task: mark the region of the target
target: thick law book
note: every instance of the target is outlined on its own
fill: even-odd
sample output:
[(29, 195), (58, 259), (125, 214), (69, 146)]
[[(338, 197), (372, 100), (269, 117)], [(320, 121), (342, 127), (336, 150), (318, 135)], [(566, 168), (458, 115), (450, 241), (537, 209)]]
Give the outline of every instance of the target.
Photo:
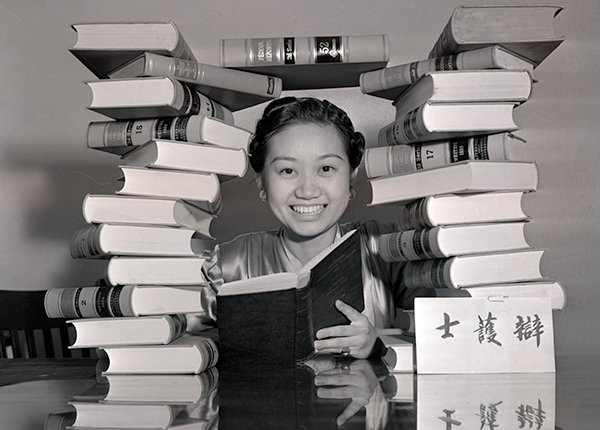
[(46, 313), (49, 318), (68, 318), (135, 317), (137, 316), (188, 313), (207, 311), (202, 305), (206, 292), (204, 286), (197, 286), (121, 285), (115, 286), (54, 287), (46, 291), (44, 304)]
[(549, 55), (564, 41), (565, 36), (556, 36), (554, 26), (555, 16), (563, 10), (563, 6), (538, 4), (540, 5), (465, 5), (456, 7), (429, 54), (429, 58), (433, 58), (480, 48), (489, 45), (497, 44), (537, 64), (541, 62)]
[(224, 179), (228, 177), (243, 177), (248, 169), (248, 158), (245, 150), (198, 143), (190, 143), (168, 140), (161, 140), (157, 139), (148, 142), (121, 157), (122, 165), (142, 167), (213, 173), (218, 175)]
[(449, 225), (492, 222), (504, 222), (525, 220), (530, 217), (524, 212), (522, 203), (524, 193), (519, 190), (514, 192), (497, 192), (466, 194), (452, 194), (428, 196), (403, 206), (399, 210), (398, 223), (401, 230), (420, 229), (442, 225)]
[(76, 410), (76, 418), (70, 428), (77, 430), (84, 429), (132, 429), (165, 430), (171, 427), (178, 414), (184, 409), (184, 405), (157, 403), (125, 403), (90, 401), (70, 401), (69, 405)]
[(528, 249), (481, 254), (463, 255), (444, 258), (408, 261), (405, 266), (403, 274), (403, 280), (407, 288), (462, 288), (480, 285), (533, 281), (543, 279), (540, 268), (540, 263), (544, 253), (543, 249)]
[(102, 373), (106, 375), (121, 374), (199, 374), (216, 365), (219, 358), (219, 351), (213, 335), (197, 335), (186, 334), (165, 345), (128, 345), (108, 347), (101, 347), (109, 359), (109, 367)]
[(439, 226), (417, 230), (407, 230), (383, 234), (379, 238), (378, 242), (380, 255), (383, 260), (389, 262), (420, 260), (449, 257), (459, 255), (507, 251), (529, 248), (530, 246), (525, 237), (525, 228), (526, 222), (504, 222), (500, 223), (486, 223)]
[(70, 25), (77, 34), (77, 39), (70, 51), (77, 58), (91, 71), (99, 78), (107, 78), (110, 72), (121, 66), (144, 52), (150, 52), (187, 60), (195, 60), (194, 54), (179, 29), (171, 20), (167, 22), (99, 22), (77, 23)]
[(153, 76), (170, 76), (189, 85), (201, 93), (227, 107), (232, 111), (236, 111), (278, 98), (282, 91), (282, 82), (281, 78), (221, 67), (203, 63), (160, 55), (147, 52), (108, 74), (111, 79), (129, 78)]
[(193, 256), (198, 255), (205, 251), (204, 242), (196, 230), (187, 228), (178, 228), (167, 226), (154, 226), (111, 224), (103, 223), (74, 231), (70, 245), (71, 256), (75, 259), (82, 258), (107, 258), (114, 255), (170, 256), (174, 257)]
[(494, 299), (510, 297), (549, 297), (551, 301), (551, 306), (553, 310), (562, 310), (566, 307), (567, 301), (566, 293), (562, 285), (557, 281), (545, 279), (537, 281), (523, 282), (505, 283), (485, 285), (479, 285), (471, 287), (464, 287), (457, 289), (436, 289), (436, 297), (462, 297), (489, 298)]
[(88, 109), (114, 119), (128, 120), (130, 119), (160, 117), (171, 117), (189, 115), (204, 115), (226, 120), (233, 123), (233, 115), (232, 111), (189, 86), (171, 77), (157, 77), (132, 78), (124, 79), (105, 79), (85, 82), (91, 92), (91, 99)]
[(205, 285), (207, 281), (201, 270), (205, 260), (204, 256), (184, 257), (128, 256), (118, 255), (111, 257), (106, 266), (104, 277), (106, 282), (113, 286), (135, 284), (135, 285), (192, 286)]
[(389, 36), (384, 33), (374, 35), (352, 35), (289, 37), (278, 37), (235, 39), (221, 39), (220, 44), (220, 66), (227, 67), (278, 77), (283, 80), (283, 90), (333, 88), (359, 86), (359, 78), (361, 73), (385, 67), (390, 58)]
[(382, 358), (383, 363), (390, 372), (400, 372), (413, 373), (415, 370), (415, 348), (413, 343), (407, 340), (400, 335), (389, 333), (379, 334), (379, 337), (387, 349), (387, 351)]
[(152, 140), (159, 139), (188, 142), (208, 143), (219, 146), (235, 148), (247, 150), (252, 131), (233, 124), (231, 121), (221, 119), (208, 115), (192, 115), (189, 116), (134, 119), (119, 121), (98, 121), (89, 123), (87, 131), (87, 144), (88, 148), (99, 150), (120, 155), (124, 155), (138, 147)]
[(224, 363), (250, 362), (258, 364), (282, 364), (291, 365), (298, 361), (303, 361), (313, 356), (315, 335), (320, 328), (348, 324), (347, 318), (335, 308), (335, 301), (340, 299), (362, 313), (364, 306), (361, 262), (360, 235), (354, 231), (347, 234), (308, 263), (299, 273), (281, 273), (222, 284), (217, 296), (217, 308), (221, 357)]
[(465, 70), (501, 69), (516, 70), (527, 70), (531, 72), (534, 68), (535, 64), (513, 53), (498, 45), (492, 45), (478, 49), (440, 57), (427, 59), (409, 63), (391, 66), (381, 69), (363, 73), (360, 77), (360, 88), (363, 93), (391, 100), (395, 100), (413, 84), (426, 73), (438, 71)]
[(377, 140), (379, 146), (387, 146), (449, 139), (487, 134), (492, 134), (516, 130), (520, 128), (515, 122), (513, 110), (518, 104), (513, 102), (490, 102), (438, 103), (426, 102), (414, 109), (396, 117), (394, 121), (386, 125), (379, 130)]
[(132, 317), (96, 318), (83, 318), (68, 320), (75, 328), (76, 333), (74, 342), (68, 348), (82, 348), (133, 345), (165, 345), (184, 335), (187, 325), (185, 315), (181, 314), (165, 315), (159, 315)]
[(123, 175), (120, 179), (123, 184), (121, 189), (115, 192), (119, 195), (129, 195), (164, 198), (182, 199), (210, 213), (217, 214), (220, 210), (222, 204), (220, 182), (218, 175), (212, 173), (181, 171), (166, 169), (151, 169), (147, 168), (121, 165), (119, 167)]
[(429, 196), (447, 194), (468, 194), (494, 191), (505, 192), (515, 192), (536, 191), (538, 184), (538, 172), (536, 162), (514, 161), (468, 161), (428, 170), (424, 170), (408, 174), (381, 177), (369, 180), (372, 191), (372, 199), (370, 205), (387, 204), (385, 203), (406, 204)]
[(432, 103), (469, 103), (512, 102), (519, 104), (526, 102), (531, 97), (532, 87), (532, 78), (529, 72), (525, 70), (458, 70), (456, 71), (436, 71), (426, 73), (413, 84), (393, 102), (396, 110), (396, 116), (400, 118), (427, 102)]
[(88, 194), (83, 198), (82, 211), (84, 219), (88, 224), (134, 224), (179, 227), (194, 229), (204, 237), (211, 238), (210, 227), (215, 215), (208, 212), (183, 200), (143, 196), (99, 194)]
[(216, 367), (212, 366), (196, 374), (126, 374), (102, 373), (105, 381), (97, 383), (81, 394), (74, 396), (72, 400), (78, 401), (96, 399), (100, 402), (120, 403), (159, 404), (183, 405), (190, 407), (208, 399), (217, 387), (219, 379), (219, 373)]
[(462, 161), (477, 160), (505, 161), (518, 159), (524, 145), (523, 141), (517, 138), (511, 133), (506, 132), (493, 134), (449, 139), (432, 142), (382, 146), (367, 148), (365, 152), (365, 170), (368, 178), (412, 173), (418, 171), (441, 167)]

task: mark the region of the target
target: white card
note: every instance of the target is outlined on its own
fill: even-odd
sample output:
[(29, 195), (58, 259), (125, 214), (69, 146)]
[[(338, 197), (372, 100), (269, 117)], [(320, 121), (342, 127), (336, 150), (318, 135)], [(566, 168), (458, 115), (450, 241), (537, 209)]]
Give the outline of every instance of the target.
[(550, 298), (448, 298), (415, 298), (415, 311), (417, 373), (422, 374), (487, 373), (526, 373), (555, 372), (553, 320)]

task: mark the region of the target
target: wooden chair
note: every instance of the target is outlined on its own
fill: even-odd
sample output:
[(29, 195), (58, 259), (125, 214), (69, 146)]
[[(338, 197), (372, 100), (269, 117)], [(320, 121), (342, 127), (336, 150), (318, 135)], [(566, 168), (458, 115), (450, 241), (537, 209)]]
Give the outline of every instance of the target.
[(0, 290), (0, 358), (69, 358), (96, 357), (95, 349), (67, 349), (74, 339), (75, 333), (74, 328), (63, 319), (48, 318), (44, 308), (44, 302), (45, 290), (29, 291), (16, 291)]

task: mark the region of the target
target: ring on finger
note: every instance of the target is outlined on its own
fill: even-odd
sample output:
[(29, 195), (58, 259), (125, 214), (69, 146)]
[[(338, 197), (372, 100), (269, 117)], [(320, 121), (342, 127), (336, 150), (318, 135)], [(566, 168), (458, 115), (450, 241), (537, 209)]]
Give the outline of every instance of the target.
[(350, 353), (350, 348), (346, 346), (342, 348), (341, 352), (344, 357), (348, 356)]

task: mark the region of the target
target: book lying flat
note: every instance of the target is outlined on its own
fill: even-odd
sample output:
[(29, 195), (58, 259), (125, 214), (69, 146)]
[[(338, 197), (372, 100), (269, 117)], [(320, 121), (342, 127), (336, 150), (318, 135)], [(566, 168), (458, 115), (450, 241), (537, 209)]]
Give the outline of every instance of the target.
[(232, 110), (236, 111), (278, 98), (282, 91), (282, 82), (281, 78), (227, 68), (155, 54), (147, 52), (108, 74), (111, 79), (153, 76), (172, 76), (180, 81), (188, 84), (201, 93)]
[(333, 88), (358, 86), (361, 73), (386, 67), (389, 57), (389, 36), (384, 34), (369, 35), (288, 37), (248, 38), (244, 39), (221, 39), (220, 44), (220, 64), (224, 67), (228, 67), (281, 78), (283, 82), (283, 90)]
[(203, 305), (206, 292), (204, 286), (169, 286), (149, 285), (145, 286), (135, 285), (111, 286), (60, 287), (52, 288), (46, 291), (44, 304), (47, 316), (51, 318), (89, 318), (112, 317), (132, 317), (146, 315), (154, 315), (205, 312)]
[(170, 428), (177, 415), (183, 410), (184, 405), (180, 405), (143, 403), (119, 403), (91, 401), (72, 401), (68, 403), (76, 410), (76, 418), (72, 426), (73, 429), (163, 429)]
[(407, 174), (382, 177), (369, 180), (373, 194), (371, 205), (391, 203), (404, 204), (430, 196), (448, 194), (468, 194), (494, 191), (513, 192), (533, 191), (537, 189), (538, 183), (538, 172), (536, 164), (532, 162), (502, 161), (467, 161), (429, 170), (425, 170)]
[(314, 353), (315, 334), (321, 328), (348, 324), (347, 318), (335, 308), (335, 300), (340, 299), (360, 312), (364, 310), (361, 261), (360, 234), (353, 230), (308, 263), (299, 274), (291, 273), (280, 273), (222, 284), (217, 296), (217, 313), (219, 317), (219, 335), (222, 363), (250, 362), (261, 364), (290, 364), (310, 358)]
[(171, 256), (193, 256), (198, 255), (205, 251), (204, 242), (193, 229), (164, 226), (157, 226), (110, 224), (103, 223), (75, 231), (71, 240), (70, 250), (72, 258), (104, 258), (116, 255)]
[(202, 271), (202, 267), (206, 259), (204, 256), (186, 257), (159, 257), (125, 256), (119, 255), (111, 257), (105, 269), (105, 279), (108, 284), (113, 286), (134, 284), (139, 285), (192, 286), (205, 285), (207, 281)]
[(190, 228), (200, 232), (205, 237), (211, 238), (210, 225), (216, 216), (182, 200), (143, 196), (87, 194), (83, 200), (82, 207), (82, 213), (85, 220), (88, 224), (99, 224), (103, 223), (116, 224), (128, 224), (155, 225)]
[(104, 371), (104, 375), (124, 374), (198, 374), (215, 366), (219, 359), (219, 351), (213, 335), (197, 335), (185, 334), (165, 345), (136, 345), (106, 346), (102, 348), (109, 358), (109, 367)]
[(125, 120), (138, 118), (171, 117), (186, 115), (207, 115), (233, 122), (233, 113), (227, 108), (204, 95), (187, 85), (171, 77), (164, 76), (162, 77), (154, 77), (119, 79), (105, 79), (84, 82), (91, 91), (91, 100), (88, 109), (109, 117), (115, 119)]
[(426, 102), (435, 103), (509, 102), (523, 103), (530, 99), (532, 88), (532, 78), (529, 72), (525, 70), (461, 70), (459, 71), (436, 71), (426, 73), (413, 84), (393, 102), (396, 110), (396, 116), (401, 118), (407, 113), (415, 109)]
[(121, 189), (116, 191), (116, 194), (166, 198), (182, 199), (210, 213), (216, 214), (220, 211), (222, 203), (219, 177), (213, 173), (181, 171), (166, 169), (151, 169), (143, 167), (127, 166), (119, 166), (123, 174), (122, 180), (123, 184)]
[(503, 222), (499, 223), (464, 224), (448, 226), (440, 226), (418, 230), (406, 230), (383, 234), (379, 238), (379, 248), (382, 259), (388, 262), (418, 260), (441, 258), (460, 255), (506, 251), (528, 248), (530, 247), (525, 237), (525, 222)]
[(429, 54), (430, 58), (438, 57), (464, 51), (480, 48), (487, 45), (497, 44), (535, 63), (539, 64), (563, 42), (566, 37), (555, 35), (554, 22), (556, 15), (563, 10), (563, 5), (540, 5), (467, 5), (456, 7)]
[(115, 22), (77, 23), (70, 26), (77, 32), (77, 39), (70, 51), (77, 58), (91, 71), (99, 78), (108, 78), (108, 73), (121, 66), (146, 51), (188, 60), (195, 60), (195, 57), (183, 35), (172, 21), (166, 22)]
[(110, 318), (85, 318), (69, 320), (76, 330), (75, 341), (68, 348), (79, 348), (124, 345), (144, 345), (167, 344), (183, 335), (187, 326), (184, 314), (166, 315)]
[(403, 274), (403, 279), (407, 288), (461, 288), (479, 285), (531, 281), (543, 279), (540, 269), (540, 263), (545, 250), (533, 248), (513, 251), (482, 254), (463, 255), (445, 258), (411, 261), (406, 263)]
[(246, 152), (242, 149), (237, 149), (198, 143), (190, 143), (168, 140), (160, 140), (156, 139), (148, 142), (121, 157), (122, 165), (131, 166), (178, 170), (205, 172), (210, 172), (223, 177), (243, 177), (248, 169), (248, 158)]
[(485, 134), (491, 134), (517, 130), (519, 128), (514, 119), (514, 109), (517, 103), (509, 102), (494, 102), (434, 103), (426, 102), (410, 111), (404, 112), (388, 125), (382, 127), (378, 133), (378, 146), (385, 146), (424, 142)]
[(420, 78), (427, 73), (437, 71), (464, 70), (502, 69), (515, 70), (525, 70), (532, 71), (535, 64), (498, 45), (489, 45), (475, 50), (463, 52), (442, 57), (432, 58), (414, 62), (392, 66), (381, 69), (363, 73), (360, 77), (360, 86), (363, 93), (391, 100), (395, 100)]
[(382, 361), (390, 372), (407, 372), (412, 374), (415, 370), (415, 351), (414, 344), (405, 339), (401, 335), (389, 334), (380, 334), (379, 337), (387, 349), (386, 354), (382, 357)]
[(520, 191), (513, 192), (497, 192), (466, 194), (450, 194), (429, 196), (411, 203), (400, 208), (398, 219), (399, 226), (401, 230), (419, 229), (441, 225), (448, 225), (493, 222), (504, 222), (524, 220), (528, 218), (523, 209), (522, 202), (524, 193)]

